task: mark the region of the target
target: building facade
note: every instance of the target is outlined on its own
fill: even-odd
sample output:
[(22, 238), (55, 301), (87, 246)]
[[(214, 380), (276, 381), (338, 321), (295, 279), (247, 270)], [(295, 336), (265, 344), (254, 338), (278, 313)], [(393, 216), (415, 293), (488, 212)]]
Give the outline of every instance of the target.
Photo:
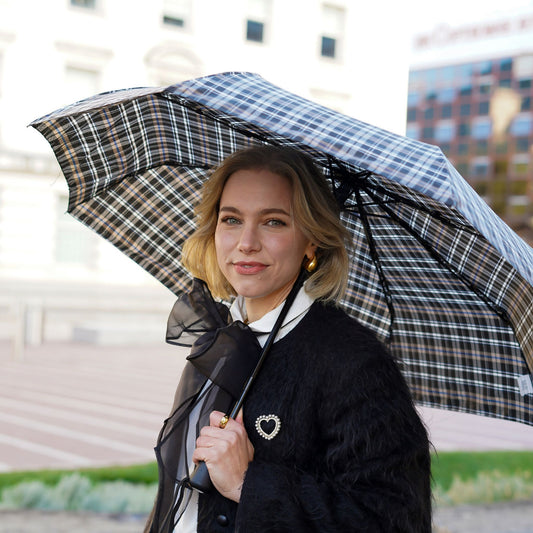
[(528, 240), (531, 240), (533, 207), (533, 10), (506, 14), (504, 18), (481, 22), (457, 28), (439, 27), (415, 40), (414, 57), (409, 76), (407, 131), (409, 137), (439, 146), (459, 171), (497, 213)]
[[(348, 0), (233, 0), (229, 2), (214, 0), (61, 0), (0, 0), (0, 329), (12, 330), (13, 302), (22, 302), (21, 316), (26, 317), (30, 299), (38, 310), (23, 322), (40, 323), (55, 298), (64, 302), (63, 310), (72, 305), (67, 294), (82, 294), (82, 301), (95, 300), (93, 307), (100, 308), (110, 292), (114, 301), (120, 300), (114, 288), (122, 286), (124, 303), (138, 287), (153, 291), (143, 299), (150, 302), (163, 301), (162, 308), (168, 311), (172, 295), (136, 265), (67, 214), (67, 187), (46, 141), (27, 124), (44, 114), (96, 93), (128, 87), (170, 85), (190, 78), (226, 71), (252, 71), (286, 89), (350, 115), (398, 133), (405, 132), (405, 102), (407, 83), (409, 36), (394, 24), (395, 16), (380, 25), (395, 42), (399, 58), (391, 59), (389, 47), (367, 49), (372, 27), (361, 22), (379, 17), (383, 1), (361, 9)], [(371, 71), (377, 65), (371, 83), (363, 82), (358, 74)], [(395, 79), (397, 100), (390, 99), (389, 79)], [(60, 336), (67, 337), (70, 328), (64, 327)], [(63, 319), (68, 322), (70, 315), (63, 314)]]

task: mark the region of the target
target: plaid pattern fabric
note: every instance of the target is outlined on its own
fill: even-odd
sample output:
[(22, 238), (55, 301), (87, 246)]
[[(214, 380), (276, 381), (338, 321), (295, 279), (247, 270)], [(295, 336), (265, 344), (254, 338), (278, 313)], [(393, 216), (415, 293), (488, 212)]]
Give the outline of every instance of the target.
[[(533, 395), (522, 395), (517, 380), (533, 370), (533, 288), (530, 282), (533, 252), (504, 225), (471, 190), (436, 148), (399, 137), (333, 112), (281, 90), (250, 74), (230, 74), (203, 78), (166, 89), (134, 89), (100, 95), (51, 114), (33, 123), (51, 144), (70, 188), (69, 212), (118, 247), (175, 293), (183, 291), (191, 281), (179, 262), (182, 244), (194, 228), (194, 207), (200, 196), (202, 184), (217, 164), (233, 151), (258, 143), (294, 146), (311, 154), (334, 184), (343, 177), (336, 169), (362, 174), (352, 195), (346, 200), (342, 220), (353, 236), (349, 288), (342, 305), (351, 314), (374, 330), (397, 357), (414, 395), (421, 404), (510, 419), (533, 424)], [(466, 207), (474, 205), (475, 217)]]
[(403, 137), (351, 118), (279, 88), (257, 75), (248, 73), (227, 73), (187, 81), (169, 88), (172, 93), (192, 100), (229, 117), (237, 117), (241, 121), (275, 133), (280, 136), (331, 155), (340, 160), (405, 185), (461, 212), (522, 274), (529, 282), (533, 284), (533, 251), (492, 212), (483, 201), (451, 165), (438, 147)]

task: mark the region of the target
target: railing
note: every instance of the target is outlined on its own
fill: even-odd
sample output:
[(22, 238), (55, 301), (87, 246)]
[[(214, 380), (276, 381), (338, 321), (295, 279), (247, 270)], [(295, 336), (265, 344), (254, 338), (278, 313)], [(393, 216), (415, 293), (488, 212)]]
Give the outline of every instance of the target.
[(120, 345), (133, 343), (164, 342), (166, 323), (174, 298), (172, 294), (164, 295), (124, 288), (120, 289), (112, 288), (107, 298), (100, 295), (92, 296), (85, 291), (73, 291), (67, 294), (32, 296), (25, 294), (0, 295), (0, 339), (10, 341), (11, 357), (21, 359), (27, 346), (36, 346), (48, 341), (70, 341)]

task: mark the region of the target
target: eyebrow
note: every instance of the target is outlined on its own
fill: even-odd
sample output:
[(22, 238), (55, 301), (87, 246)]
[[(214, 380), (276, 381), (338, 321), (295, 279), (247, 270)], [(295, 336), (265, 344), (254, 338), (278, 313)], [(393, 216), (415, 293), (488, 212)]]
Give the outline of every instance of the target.
[[(289, 217), (292, 215), (283, 209), (279, 208), (267, 208), (258, 212), (262, 216), (272, 214), (281, 214)], [(221, 206), (219, 210), (221, 212), (223, 211), (237, 214), (241, 213), (239, 209), (229, 206)]]

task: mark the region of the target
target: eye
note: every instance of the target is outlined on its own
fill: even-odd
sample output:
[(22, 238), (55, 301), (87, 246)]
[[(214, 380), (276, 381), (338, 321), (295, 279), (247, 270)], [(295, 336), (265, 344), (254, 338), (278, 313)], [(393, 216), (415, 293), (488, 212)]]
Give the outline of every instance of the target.
[(233, 216), (228, 216), (221, 217), (219, 221), (221, 224), (234, 225), (239, 224), (240, 222), (240, 220)]
[(271, 227), (279, 227), (288, 225), (282, 220), (278, 219), (270, 219), (266, 221), (266, 225), (270, 226)]

